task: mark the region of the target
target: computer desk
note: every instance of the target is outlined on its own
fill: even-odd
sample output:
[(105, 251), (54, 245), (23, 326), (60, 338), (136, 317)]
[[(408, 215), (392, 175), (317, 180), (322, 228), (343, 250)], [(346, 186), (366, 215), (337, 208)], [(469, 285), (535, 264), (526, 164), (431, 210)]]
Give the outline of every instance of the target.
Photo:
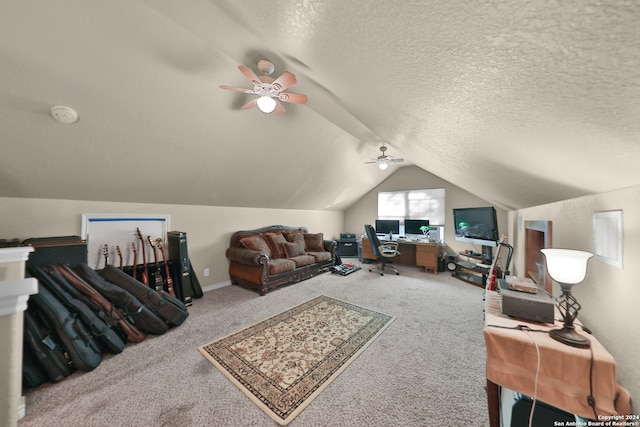
[[(437, 275), (438, 271), (438, 259), (440, 254), (441, 246), (436, 243), (430, 242), (419, 242), (408, 240), (393, 240), (393, 242), (397, 242), (400, 255), (392, 258), (393, 262), (402, 265), (420, 266), (424, 267), (425, 271), (430, 271)], [(362, 237), (362, 258), (375, 261), (378, 260), (371, 250), (371, 243), (367, 237)], [(380, 239), (381, 243), (389, 240)]]

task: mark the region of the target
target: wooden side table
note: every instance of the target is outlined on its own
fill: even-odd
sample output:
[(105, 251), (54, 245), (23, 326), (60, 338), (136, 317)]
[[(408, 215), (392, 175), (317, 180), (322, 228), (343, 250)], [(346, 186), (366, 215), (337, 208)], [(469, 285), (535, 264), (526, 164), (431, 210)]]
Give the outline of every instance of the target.
[[(490, 423), (491, 427), (500, 427), (499, 401), (500, 397), (499, 386), (536, 398), (548, 404), (586, 419), (594, 419), (598, 416), (619, 415), (630, 415), (631, 407), (629, 395), (617, 382), (615, 360), (593, 336), (583, 333), (591, 342), (591, 348), (583, 349), (569, 346), (552, 339), (547, 332), (562, 325), (560, 321), (550, 324), (532, 323), (512, 318), (502, 314), (500, 293), (486, 290), (485, 298), (485, 324), (484, 335), (487, 352), (487, 393)], [(595, 399), (595, 409), (589, 405), (590, 395)]]

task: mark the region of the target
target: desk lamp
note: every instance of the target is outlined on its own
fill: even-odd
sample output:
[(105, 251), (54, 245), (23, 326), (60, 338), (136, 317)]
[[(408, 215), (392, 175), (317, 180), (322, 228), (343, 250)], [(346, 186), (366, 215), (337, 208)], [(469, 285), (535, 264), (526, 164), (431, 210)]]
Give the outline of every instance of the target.
[(586, 348), (590, 347), (590, 342), (587, 338), (575, 331), (573, 323), (581, 307), (571, 292), (573, 286), (582, 282), (585, 279), (588, 260), (594, 255), (588, 252), (575, 250), (561, 249), (540, 249), (546, 260), (548, 274), (560, 285), (562, 293), (561, 297), (558, 303), (558, 307), (562, 315), (564, 326), (560, 329), (554, 329), (549, 331), (549, 335), (554, 339), (565, 344), (575, 347), (582, 348)]

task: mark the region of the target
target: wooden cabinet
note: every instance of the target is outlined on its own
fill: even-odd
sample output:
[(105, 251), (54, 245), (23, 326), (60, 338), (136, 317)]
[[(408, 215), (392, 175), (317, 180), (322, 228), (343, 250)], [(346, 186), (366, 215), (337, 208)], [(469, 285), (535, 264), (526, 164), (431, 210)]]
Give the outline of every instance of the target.
[[(438, 244), (434, 243), (404, 241), (399, 241), (398, 251), (402, 254), (400, 256), (392, 258), (392, 262), (401, 265), (423, 266), (426, 271), (431, 271), (436, 275), (438, 271), (438, 262), (439, 248)], [(375, 261), (376, 258), (372, 251), (371, 244), (368, 238), (362, 238), (362, 258)]]
[(415, 265), (424, 267), (425, 271), (431, 271), (435, 274), (439, 273), (438, 272), (438, 247), (435, 243), (431, 244), (425, 243), (416, 245), (416, 258)]
[(373, 254), (371, 244), (368, 238), (363, 238), (361, 243), (362, 245), (362, 257), (364, 261), (366, 259), (371, 260), (375, 260), (377, 259), (375, 255)]

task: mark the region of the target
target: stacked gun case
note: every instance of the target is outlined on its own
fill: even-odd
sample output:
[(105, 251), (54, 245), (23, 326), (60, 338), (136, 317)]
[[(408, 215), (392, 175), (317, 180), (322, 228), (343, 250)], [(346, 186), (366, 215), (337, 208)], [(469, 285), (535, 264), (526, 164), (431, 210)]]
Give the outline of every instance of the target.
[[(78, 236), (61, 237), (37, 238), (24, 240), (20, 245), (34, 248), (26, 264), (27, 274), (38, 279), (40, 292), (30, 298), (24, 319), (23, 384), (24, 389), (36, 387), (44, 383), (61, 381), (76, 371), (90, 371), (98, 367), (105, 353), (117, 354), (123, 351), (128, 343), (143, 342), (147, 335), (159, 335), (174, 327), (181, 325), (189, 316), (186, 301), (203, 296), (198, 281), (189, 280), (188, 287), (183, 286), (182, 276), (174, 261), (167, 261), (168, 270), (162, 264), (156, 268), (175, 276), (175, 297), (165, 290), (152, 287), (141, 282), (137, 277), (133, 277), (131, 268), (119, 268), (109, 265), (99, 271), (87, 266), (87, 242)], [(149, 273), (153, 274), (156, 266), (148, 265)]]

